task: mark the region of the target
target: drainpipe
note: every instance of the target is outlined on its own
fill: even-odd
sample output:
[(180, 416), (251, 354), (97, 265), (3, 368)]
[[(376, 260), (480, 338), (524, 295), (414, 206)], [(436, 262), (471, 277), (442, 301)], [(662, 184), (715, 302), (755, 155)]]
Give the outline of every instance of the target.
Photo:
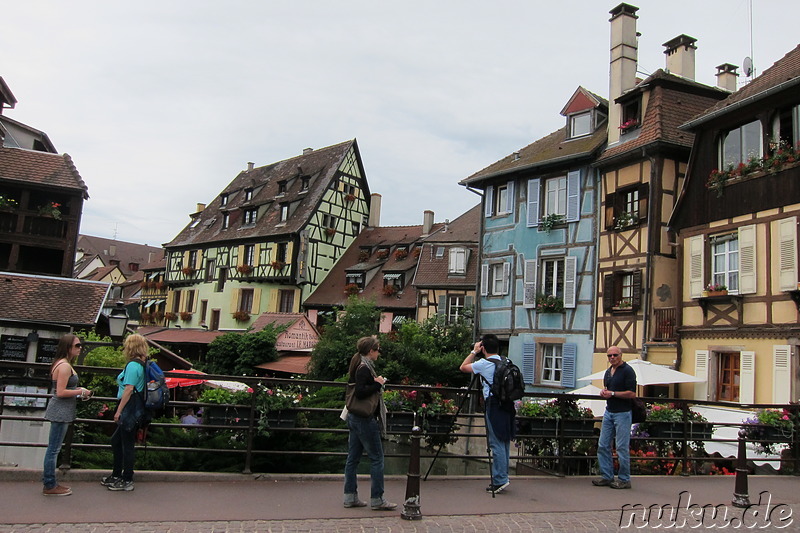
[[(648, 232), (648, 252), (646, 255), (646, 270), (647, 274), (645, 277), (646, 290), (643, 290), (643, 309), (642, 344), (641, 359), (646, 361), (648, 356), (647, 351), (648, 330), (651, 296), (651, 292), (653, 284), (652, 259), (653, 254), (649, 252), (649, 248), (655, 240), (654, 237), (658, 228), (654, 229), (654, 203), (648, 199), (648, 213), (647, 218)], [(643, 148), (642, 153), (643, 157), (648, 157), (651, 164), (651, 178), (649, 190), (650, 196), (653, 199), (653, 186), (656, 182), (655, 179), (657, 175), (656, 166), (656, 161), (654, 157), (646, 155), (646, 150)], [(661, 206), (659, 201), (659, 212)]]

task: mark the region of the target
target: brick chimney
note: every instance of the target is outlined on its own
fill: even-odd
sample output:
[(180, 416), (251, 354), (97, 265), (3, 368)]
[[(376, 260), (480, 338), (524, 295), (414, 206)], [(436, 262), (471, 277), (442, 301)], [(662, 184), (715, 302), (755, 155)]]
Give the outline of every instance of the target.
[(372, 193), (370, 199), (370, 209), (368, 223), (369, 227), (379, 227), (380, 223), (380, 215), (382, 196), (377, 193)]
[(695, 52), (697, 48), (694, 43), (698, 40), (689, 36), (682, 34), (663, 44), (665, 48), (666, 60), (666, 68), (668, 72), (694, 81), (695, 77)]
[(429, 236), (434, 222), (434, 212), (430, 210), (425, 210), (423, 214), (423, 221), (422, 232), (421, 236), (424, 237)]
[(638, 34), (636, 30), (637, 12), (638, 8), (628, 4), (622, 3), (610, 11), (611, 17), (610, 52), (609, 100), (608, 141), (609, 145), (619, 141), (620, 133), (619, 127), (622, 109), (620, 105), (615, 103), (616, 99), (626, 91), (631, 89), (635, 86), (638, 57)]
[(737, 89), (738, 74), (737, 70), (739, 67), (725, 62), (724, 64), (717, 66), (717, 87), (730, 92), (735, 92)]

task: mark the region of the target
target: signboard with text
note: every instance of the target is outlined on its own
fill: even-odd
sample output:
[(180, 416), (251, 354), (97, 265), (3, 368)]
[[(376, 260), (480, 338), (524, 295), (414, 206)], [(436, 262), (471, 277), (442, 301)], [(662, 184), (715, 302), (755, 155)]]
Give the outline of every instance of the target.
[(277, 351), (310, 351), (317, 343), (319, 339), (316, 331), (306, 318), (302, 317), (296, 321), (285, 331), (278, 335), (275, 346)]
[(6, 335), (2, 335), (0, 338), (0, 359), (4, 360), (25, 362), (27, 358), (27, 354), (28, 344), (26, 336)]
[(52, 363), (54, 359), (59, 341), (59, 339), (46, 339), (40, 338), (37, 345), (36, 360), (37, 363)]

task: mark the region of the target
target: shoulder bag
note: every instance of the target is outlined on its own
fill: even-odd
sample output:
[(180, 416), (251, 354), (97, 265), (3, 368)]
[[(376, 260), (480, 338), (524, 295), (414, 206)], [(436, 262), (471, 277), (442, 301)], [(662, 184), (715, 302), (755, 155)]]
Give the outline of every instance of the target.
[(380, 402), (380, 393), (372, 394), (366, 398), (360, 399), (355, 396), (355, 383), (347, 383), (346, 400), (346, 407), (348, 412), (363, 417), (373, 417)]

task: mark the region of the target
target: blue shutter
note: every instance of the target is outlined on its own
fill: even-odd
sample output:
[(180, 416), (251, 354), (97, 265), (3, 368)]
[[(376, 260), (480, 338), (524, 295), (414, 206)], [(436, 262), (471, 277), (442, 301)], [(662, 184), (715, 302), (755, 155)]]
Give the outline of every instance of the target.
[(566, 218), (567, 222), (574, 222), (580, 220), (580, 171), (569, 171), (567, 179), (567, 195)]
[(484, 203), (485, 217), (491, 217), (493, 214), (493, 187), (491, 185), (486, 188), (484, 196)]
[(527, 227), (534, 227), (538, 226), (539, 220), (539, 207), (540, 185), (540, 179), (537, 178), (528, 180), (527, 215)]
[(575, 371), (577, 352), (577, 344), (571, 343), (565, 343), (562, 347), (562, 375), (561, 386), (574, 389), (576, 380)]
[(523, 343), (523, 363), (522, 365), (523, 379), (525, 383), (534, 384), (535, 372), (536, 343)]

